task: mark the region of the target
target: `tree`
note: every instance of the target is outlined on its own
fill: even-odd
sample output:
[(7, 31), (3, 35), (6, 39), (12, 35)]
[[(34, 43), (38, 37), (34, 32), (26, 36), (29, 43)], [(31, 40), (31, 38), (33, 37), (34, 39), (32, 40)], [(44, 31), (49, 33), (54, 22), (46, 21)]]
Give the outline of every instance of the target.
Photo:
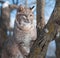
[[(2, 10), (2, 7), (0, 8), (0, 58), (1, 58), (1, 53), (2, 51), (1, 50), (2, 50), (2, 42), (4, 41), (1, 38), (3, 38), (2, 35), (5, 37), (5, 32), (3, 33), (3, 30), (1, 29), (1, 25), (2, 25), (1, 22), (3, 22), (1, 21), (2, 17), (1, 17), (2, 12), (1, 11)], [(2, 0), (0, 0), (0, 4), (3, 4), (4, 3)], [(3, 34), (2, 33), (3, 33)]]
[[(7, 30), (9, 29), (10, 19), (10, 15), (11, 11), (18, 8), (18, 6), (13, 4), (14, 5), (8, 5), (8, 7), (4, 7), (5, 5), (4, 4), (5, 2), (1, 0), (0, 0), (1, 4), (2, 2), (1, 11), (0, 24), (0, 51), (1, 49), (0, 53), (1, 53), (4, 41), (8, 38), (7, 35)], [(3, 7), (3, 5), (4, 5), (4, 6)]]
[[(60, 0), (56, 0), (56, 9), (55, 7), (56, 14), (55, 12), (56, 17), (57, 21), (56, 19), (58, 25), (59, 24), (60, 26)], [(59, 34), (59, 38), (58, 36), (55, 41), (56, 41), (56, 57), (59, 58), (60, 58), (60, 34)], [(60, 33), (60, 29), (59, 27), (58, 32)]]
[(37, 14), (37, 24), (40, 29), (44, 29), (43, 28), (45, 24), (45, 20), (43, 19), (45, 19), (44, 14), (45, 2), (45, 0), (37, 0), (37, 11), (38, 9)]
[[(10, 15), (11, 11), (18, 8), (18, 6), (13, 4), (14, 5), (9, 5), (8, 3), (8, 7), (4, 7), (4, 5), (5, 1), (2, 6), (1, 13), (1, 17), (0, 22), (1, 20), (0, 26), (1, 28), (0, 29), (4, 30), (3, 31), (4, 34), (5, 32), (5, 36), (3, 36), (3, 33), (2, 36), (3, 37), (5, 37), (6, 36), (7, 38), (7, 30), (9, 29), (10, 23)], [(0, 38), (1, 39), (3, 40), (3, 38)], [(7, 3), (7, 2), (6, 1), (6, 3)], [(1, 33), (3, 32), (0, 32)], [(6, 38), (4, 38), (4, 39), (5, 39)]]
[(38, 33), (37, 31), (39, 37), (40, 32), (38, 31), (41, 31), (45, 25), (45, 21), (44, 12), (45, 5), (44, 7), (45, 3), (45, 0), (37, 0), (37, 11), (38, 9), (37, 14), (37, 29)]
[[(59, 8), (57, 7), (57, 5), (55, 5), (55, 7), (53, 11), (51, 16), (47, 24), (46, 25), (43, 29), (40, 34), (37, 34), (38, 37), (37, 37), (37, 40), (34, 42), (33, 46), (32, 45), (31, 51), (27, 58), (45, 58), (46, 52), (47, 51), (47, 48), (50, 41), (53, 40), (56, 35), (57, 32), (57, 29), (59, 29), (60, 26), (60, 23), (59, 22), (60, 22), (59, 18), (60, 18), (60, 15), (58, 14), (59, 13)], [(58, 6), (60, 2), (59, 2), (59, 0), (56, 0), (56, 4), (58, 3)], [(39, 1), (37, 0), (37, 2)], [(37, 14), (38, 15), (38, 13)], [(58, 2), (57, 1), (58, 1)], [(38, 11), (38, 10), (37, 10)], [(38, 24), (37, 25), (38, 25)]]

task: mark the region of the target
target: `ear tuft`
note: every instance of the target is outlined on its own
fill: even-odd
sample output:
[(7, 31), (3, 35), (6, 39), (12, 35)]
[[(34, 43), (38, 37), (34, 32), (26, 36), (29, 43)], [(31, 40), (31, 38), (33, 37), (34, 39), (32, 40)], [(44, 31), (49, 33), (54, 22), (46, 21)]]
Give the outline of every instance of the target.
[(18, 8), (18, 12), (25, 10), (24, 9), (24, 8), (21, 4)]
[(31, 10), (36, 6), (34, 6), (29, 9)]
[(31, 7), (30, 6), (30, 11), (31, 9), (33, 13), (34, 9), (35, 6)]

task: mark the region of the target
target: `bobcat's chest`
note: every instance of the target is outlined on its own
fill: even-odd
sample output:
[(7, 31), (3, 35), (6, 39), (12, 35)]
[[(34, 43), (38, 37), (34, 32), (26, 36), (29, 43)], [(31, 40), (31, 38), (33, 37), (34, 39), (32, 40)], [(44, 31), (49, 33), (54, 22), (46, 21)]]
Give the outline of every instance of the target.
[(16, 29), (15, 32), (16, 32), (15, 35), (15, 39), (18, 43), (22, 42), (26, 43), (25, 42), (27, 43), (32, 39), (31, 34), (32, 31), (26, 31), (26, 32), (22, 30)]

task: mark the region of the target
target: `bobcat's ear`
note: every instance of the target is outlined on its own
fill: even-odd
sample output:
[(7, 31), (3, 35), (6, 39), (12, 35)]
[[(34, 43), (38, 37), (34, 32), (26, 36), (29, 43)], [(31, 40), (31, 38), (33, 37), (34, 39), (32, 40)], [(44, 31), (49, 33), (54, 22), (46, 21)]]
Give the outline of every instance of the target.
[(19, 12), (24, 10), (24, 6), (20, 5), (18, 8), (18, 10)]
[(35, 6), (31, 7), (30, 8), (31, 11), (32, 9), (32, 13), (35, 9), (34, 8)]

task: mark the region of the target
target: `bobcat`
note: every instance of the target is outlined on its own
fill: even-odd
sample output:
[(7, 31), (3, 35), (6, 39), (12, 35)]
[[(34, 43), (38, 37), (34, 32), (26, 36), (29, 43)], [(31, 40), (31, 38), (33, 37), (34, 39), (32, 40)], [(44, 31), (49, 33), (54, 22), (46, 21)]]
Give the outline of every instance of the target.
[[(34, 24), (33, 25), (34, 16), (33, 11), (33, 7), (31, 8), (27, 8), (21, 5), (20, 5), (17, 11), (16, 20), (15, 21), (14, 28), (13, 39), (9, 39), (5, 42), (4, 47), (4, 49), (2, 53), (2, 58), (3, 58), (7, 57), (5, 58), (27, 58), (25, 57), (29, 54), (30, 50), (31, 47), (33, 43), (36, 39), (37, 35), (36, 34), (36, 28)], [(6, 54), (8, 55), (10, 56), (6, 56)], [(5, 55), (4, 53), (5, 50)], [(4, 56), (5, 56), (5, 57), (4, 57)]]

